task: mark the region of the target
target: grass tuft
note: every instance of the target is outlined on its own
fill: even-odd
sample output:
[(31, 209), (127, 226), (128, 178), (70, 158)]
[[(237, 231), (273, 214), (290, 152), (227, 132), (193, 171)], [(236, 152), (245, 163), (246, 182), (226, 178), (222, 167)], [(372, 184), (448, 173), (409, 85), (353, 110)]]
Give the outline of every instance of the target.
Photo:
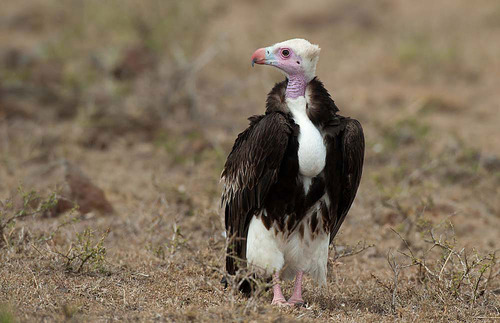
[(104, 245), (104, 241), (110, 232), (109, 229), (104, 232), (99, 239), (96, 239), (95, 232), (88, 228), (81, 232), (76, 234), (76, 239), (70, 244), (69, 249), (65, 252), (55, 252), (65, 260), (65, 269), (69, 272), (79, 273), (86, 267), (90, 270), (94, 270), (106, 274), (105, 259), (107, 251)]
[(8, 306), (4, 304), (0, 304), (0, 323), (12, 323), (17, 322), (14, 315), (11, 310)]

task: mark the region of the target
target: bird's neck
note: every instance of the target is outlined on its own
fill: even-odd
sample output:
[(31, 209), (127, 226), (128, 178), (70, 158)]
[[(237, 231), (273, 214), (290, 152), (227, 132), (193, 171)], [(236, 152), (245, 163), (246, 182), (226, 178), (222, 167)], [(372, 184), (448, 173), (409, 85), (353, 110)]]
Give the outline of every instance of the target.
[(302, 96), (304, 98), (305, 94), (307, 83), (305, 75), (301, 74), (295, 74), (297, 75), (292, 75), (288, 76), (288, 82), (286, 90), (285, 95), (286, 98), (295, 99)]

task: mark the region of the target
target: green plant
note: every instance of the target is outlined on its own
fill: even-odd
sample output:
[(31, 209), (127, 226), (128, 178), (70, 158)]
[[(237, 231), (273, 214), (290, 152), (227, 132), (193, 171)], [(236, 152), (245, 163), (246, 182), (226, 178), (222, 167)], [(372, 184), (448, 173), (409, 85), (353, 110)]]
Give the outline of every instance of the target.
[[(3, 244), (9, 245), (10, 238), (15, 230), (15, 225), (18, 220), (29, 217), (39, 216), (51, 211), (58, 204), (58, 195), (54, 192), (50, 193), (47, 197), (43, 198), (34, 190), (25, 191), (23, 187), (19, 185), (17, 192), (17, 196), (12, 197), (4, 201), (0, 201), (0, 238), (0, 247)], [(20, 197), (19, 203), (15, 203), (18, 197)]]
[(162, 243), (158, 244), (150, 243), (146, 246), (146, 250), (150, 252), (156, 257), (160, 259), (165, 260), (166, 253), (165, 250), (165, 244)]
[(172, 235), (170, 239), (166, 241), (163, 240), (157, 243), (151, 241), (145, 248), (155, 256), (163, 260), (166, 258), (167, 254), (172, 255), (184, 247), (189, 248), (187, 244), (188, 240), (181, 231), (181, 227), (174, 222), (172, 226)]
[(8, 306), (4, 304), (0, 304), (0, 323), (11, 323), (16, 322), (14, 315), (13, 316), (12, 312)]
[(65, 267), (68, 272), (81, 272), (85, 265), (90, 266), (92, 270), (97, 270), (101, 272), (105, 272), (105, 268), (104, 264), (107, 251), (104, 245), (104, 241), (110, 232), (109, 229), (105, 231), (99, 239), (96, 239), (93, 231), (89, 227), (82, 232), (78, 233), (75, 240), (71, 242), (70, 246), (66, 252), (58, 252), (56, 253), (65, 259)]

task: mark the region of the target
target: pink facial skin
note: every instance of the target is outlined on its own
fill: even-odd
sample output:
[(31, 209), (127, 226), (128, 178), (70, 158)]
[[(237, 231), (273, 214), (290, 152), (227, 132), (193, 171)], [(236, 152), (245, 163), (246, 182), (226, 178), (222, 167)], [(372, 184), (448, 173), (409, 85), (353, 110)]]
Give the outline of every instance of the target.
[(269, 48), (261, 48), (255, 51), (252, 57), (252, 67), (254, 63), (274, 66), (286, 73), (288, 80), (288, 84), (285, 95), (288, 98), (294, 99), (305, 95), (305, 91), (307, 83), (305, 74), (302, 68), (302, 59), (289, 48), (278, 48), (271, 52), (272, 48), (268, 47)]
[(277, 58), (274, 65), (282, 70), (287, 74), (288, 78), (288, 83), (287, 88), (285, 94), (286, 98), (295, 99), (301, 96), (305, 96), (306, 84), (307, 86), (305, 74), (302, 68), (302, 59), (297, 55), (291, 49), (287, 48), (278, 48), (274, 56)]
[(276, 66), (285, 72), (289, 76), (300, 74), (304, 74), (301, 64), (302, 63), (302, 59), (294, 53), (292, 49), (286, 48), (279, 48), (273, 53), (275, 58), (272, 65)]

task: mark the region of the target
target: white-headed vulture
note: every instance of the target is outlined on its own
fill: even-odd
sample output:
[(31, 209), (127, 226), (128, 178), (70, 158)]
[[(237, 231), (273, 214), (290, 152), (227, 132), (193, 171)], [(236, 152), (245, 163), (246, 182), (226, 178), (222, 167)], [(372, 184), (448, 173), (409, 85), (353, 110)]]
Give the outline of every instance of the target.
[[(365, 146), (362, 128), (358, 121), (338, 114), (338, 109), (328, 92), (315, 74), (320, 48), (303, 39), (292, 39), (255, 51), (251, 59), (253, 64), (271, 65), (282, 71), (287, 79), (276, 84), (268, 95), (265, 114), (251, 117), (249, 127), (238, 136), (224, 166), (222, 174), (223, 191), (222, 200), (228, 244), (226, 262), (226, 271), (233, 276), (239, 268), (248, 265), (264, 275), (273, 278), (273, 304), (284, 305), (303, 304), (301, 288), (303, 273), (309, 274), (320, 285), (326, 284), (327, 264), (329, 246), (344, 220), (354, 200), (361, 178)], [(289, 279), (295, 277), (295, 286), (292, 296), (286, 301), (280, 286), (280, 279)]]

